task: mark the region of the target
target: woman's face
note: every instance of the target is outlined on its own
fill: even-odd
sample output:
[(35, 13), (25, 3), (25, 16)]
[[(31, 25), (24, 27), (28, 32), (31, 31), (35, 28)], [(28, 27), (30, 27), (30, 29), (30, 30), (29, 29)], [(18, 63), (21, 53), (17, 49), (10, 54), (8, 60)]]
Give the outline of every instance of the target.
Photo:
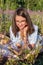
[(15, 17), (16, 21), (16, 23), (17, 27), (21, 30), (27, 25), (26, 20), (27, 19), (21, 16), (16, 15), (16, 19)]

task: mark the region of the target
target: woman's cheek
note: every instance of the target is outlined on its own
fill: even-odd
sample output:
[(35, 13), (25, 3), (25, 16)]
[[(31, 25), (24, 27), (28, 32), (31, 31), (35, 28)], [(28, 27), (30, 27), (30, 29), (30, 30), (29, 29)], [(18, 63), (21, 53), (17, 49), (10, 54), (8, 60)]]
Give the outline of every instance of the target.
[(16, 24), (19, 28), (19, 24), (17, 23)]

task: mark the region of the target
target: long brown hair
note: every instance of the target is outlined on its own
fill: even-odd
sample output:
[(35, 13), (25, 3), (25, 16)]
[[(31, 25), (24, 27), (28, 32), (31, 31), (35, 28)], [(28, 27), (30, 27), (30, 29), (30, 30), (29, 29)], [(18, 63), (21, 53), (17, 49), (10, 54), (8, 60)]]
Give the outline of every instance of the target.
[(29, 34), (32, 34), (34, 32), (34, 28), (31, 20), (29, 14), (25, 8), (19, 7), (21, 8), (16, 9), (14, 13), (14, 15), (12, 21), (12, 30), (15, 36), (16, 36), (16, 34), (19, 30), (18, 26), (17, 28), (15, 17), (16, 19), (16, 15), (22, 16), (22, 17), (26, 18), (26, 23), (27, 23), (29, 27), (29, 32), (28, 30)]

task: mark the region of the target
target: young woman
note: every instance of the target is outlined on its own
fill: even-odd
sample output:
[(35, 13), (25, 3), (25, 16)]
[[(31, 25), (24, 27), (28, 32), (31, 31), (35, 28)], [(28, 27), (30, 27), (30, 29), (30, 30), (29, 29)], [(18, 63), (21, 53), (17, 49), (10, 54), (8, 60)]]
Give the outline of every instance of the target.
[[(29, 14), (25, 8), (19, 7), (21, 8), (19, 8), (16, 10), (15, 10), (12, 22), (12, 25), (10, 27), (10, 38), (12, 42), (10, 43), (11, 47), (13, 50), (13, 51), (16, 55), (20, 55), (22, 53), (23, 49), (31, 49), (36, 47), (37, 46), (38, 38), (39, 40), (38, 30), (38, 26), (34, 25), (31, 20)], [(10, 48), (8, 49), (6, 48), (10, 45), (5, 45), (5, 48), (1, 49), (5, 51), (6, 52), (2, 54), (5, 56), (7, 56), (12, 55), (13, 57), (12, 53), (8, 50), (12, 50)], [(41, 39), (41, 38), (40, 37), (40, 39)], [(20, 51), (20, 52), (19, 53), (19, 51)]]
[(14, 13), (13, 19), (12, 22), (12, 26), (10, 26), (10, 36), (12, 43), (13, 41), (12, 47), (18, 50), (18, 48), (19, 48), (23, 47), (24, 49), (29, 48), (31, 49), (34, 48), (37, 42), (38, 36), (38, 26), (34, 25), (31, 20), (29, 14), (25, 8), (20, 7), (20, 8), (17, 9)]

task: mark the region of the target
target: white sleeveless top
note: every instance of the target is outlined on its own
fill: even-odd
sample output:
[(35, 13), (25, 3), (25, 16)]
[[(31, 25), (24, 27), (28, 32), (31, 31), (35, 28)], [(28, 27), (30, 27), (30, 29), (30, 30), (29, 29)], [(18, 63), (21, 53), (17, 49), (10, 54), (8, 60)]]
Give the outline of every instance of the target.
[[(20, 32), (17, 33), (16, 38), (14, 35), (12, 31), (12, 26), (10, 26), (10, 38), (13, 43), (13, 46), (16, 46), (16, 42), (17, 44), (18, 42), (23, 45), (24, 44), (22, 40), (21, 42), (21, 39)], [(34, 25), (33, 25), (35, 30), (30, 36), (28, 33), (28, 39), (30, 44), (36, 44), (38, 36), (38, 26)]]

